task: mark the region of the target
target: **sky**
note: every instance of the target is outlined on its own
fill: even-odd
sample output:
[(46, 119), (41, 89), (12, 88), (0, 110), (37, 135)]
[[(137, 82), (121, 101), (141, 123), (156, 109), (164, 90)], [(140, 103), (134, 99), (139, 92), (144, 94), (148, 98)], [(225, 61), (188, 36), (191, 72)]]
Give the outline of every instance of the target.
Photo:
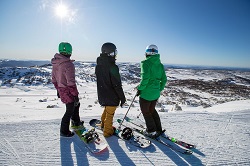
[[(162, 63), (169, 64), (178, 64), (210, 66), (241, 67), (250, 68), (250, 0), (122, 0), (30, 0), (0, 0), (0, 59), (37, 60), (50, 60), (58, 50), (58, 46), (60, 42), (70, 42), (73, 48), (72, 59), (79, 61), (95, 61), (100, 54), (102, 44), (106, 42), (111, 42), (115, 44), (118, 51), (117, 62), (139, 62), (145, 59), (145, 49), (148, 45), (153, 44), (157, 45), (159, 50)], [(63, 4), (66, 7), (58, 11), (59, 4)]]

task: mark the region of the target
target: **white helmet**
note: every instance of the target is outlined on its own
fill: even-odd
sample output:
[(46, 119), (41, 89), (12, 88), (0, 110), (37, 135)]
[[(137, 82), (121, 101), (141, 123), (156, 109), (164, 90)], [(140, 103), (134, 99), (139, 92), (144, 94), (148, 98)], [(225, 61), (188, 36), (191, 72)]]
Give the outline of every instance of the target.
[(152, 44), (148, 46), (147, 46), (145, 51), (145, 55), (148, 56), (158, 54), (158, 47), (156, 45)]

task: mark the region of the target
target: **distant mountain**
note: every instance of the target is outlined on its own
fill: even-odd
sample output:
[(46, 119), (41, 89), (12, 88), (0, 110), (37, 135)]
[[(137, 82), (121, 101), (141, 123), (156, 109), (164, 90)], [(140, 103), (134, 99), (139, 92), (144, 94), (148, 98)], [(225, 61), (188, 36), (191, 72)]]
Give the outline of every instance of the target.
[(0, 67), (28, 67), (35, 66), (39, 66), (50, 63), (50, 61), (31, 61), (23, 60), (25, 61), (15, 60), (0, 60)]
[(172, 64), (174, 65), (168, 64), (164, 64), (165, 68), (183, 69), (188, 69), (203, 70), (231, 70), (236, 71), (234, 70), (243, 71), (250, 71), (250, 68), (246, 68), (234, 67), (228, 67), (212, 66), (207, 66), (191, 65), (182, 65)]
[[(168, 84), (162, 93), (163, 99), (159, 99), (158, 106), (166, 105), (185, 105), (209, 107), (216, 104), (230, 101), (250, 99), (250, 72), (246, 71), (232, 70), (220, 70), (184, 68), (172, 68), (168, 66), (166, 69), (168, 80)], [(26, 63), (15, 61), (9, 61), (9, 67), (0, 67), (0, 86), (12, 87), (19, 86), (51, 86), (51, 77), (52, 65), (49, 63), (38, 61)], [(74, 62), (76, 70), (76, 80), (78, 85), (81, 86), (89, 82), (96, 82), (95, 71), (96, 63), (86, 62), (78, 62)], [(121, 75), (122, 83), (132, 84), (136, 87), (140, 81), (140, 63), (118, 63)], [(27, 67), (17, 67), (17, 64), (22, 64)], [(31, 65), (30, 68), (26, 66)]]

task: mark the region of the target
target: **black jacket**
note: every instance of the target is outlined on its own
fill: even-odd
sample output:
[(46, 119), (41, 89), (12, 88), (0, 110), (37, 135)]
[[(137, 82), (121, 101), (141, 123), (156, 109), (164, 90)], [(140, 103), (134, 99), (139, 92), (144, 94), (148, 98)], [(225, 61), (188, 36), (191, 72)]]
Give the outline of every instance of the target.
[(122, 88), (122, 85), (118, 67), (115, 63), (115, 59), (113, 57), (109, 56), (106, 54), (101, 54), (97, 59), (97, 64), (95, 70), (95, 72), (97, 80), (97, 87), (98, 99), (101, 106), (118, 106), (120, 102), (124, 103), (126, 99)]

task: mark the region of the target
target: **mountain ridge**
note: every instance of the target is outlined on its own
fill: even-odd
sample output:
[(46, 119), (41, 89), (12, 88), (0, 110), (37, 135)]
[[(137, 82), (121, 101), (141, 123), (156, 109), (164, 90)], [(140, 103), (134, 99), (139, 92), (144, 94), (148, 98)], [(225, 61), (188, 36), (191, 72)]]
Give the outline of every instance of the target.
[[(216, 104), (224, 103), (230, 101), (250, 99), (249, 95), (250, 93), (250, 72), (243, 71), (221, 70), (186, 69), (166, 68), (167, 78), (168, 76), (168, 82), (166, 87), (162, 92), (163, 97), (159, 99), (159, 106), (166, 105), (188, 105), (196, 107), (198, 106), (209, 107)], [(51, 77), (52, 66), (50, 63), (46, 63), (39, 66), (35, 65), (28, 67), (0, 67), (0, 86), (14, 87), (15, 86), (52, 86)], [(75, 64), (77, 85), (81, 86), (87, 83), (96, 82), (95, 71), (95, 62), (82, 62), (78, 61), (73, 64)], [(133, 84), (135, 88), (140, 82), (140, 63), (118, 63), (123, 84)]]

